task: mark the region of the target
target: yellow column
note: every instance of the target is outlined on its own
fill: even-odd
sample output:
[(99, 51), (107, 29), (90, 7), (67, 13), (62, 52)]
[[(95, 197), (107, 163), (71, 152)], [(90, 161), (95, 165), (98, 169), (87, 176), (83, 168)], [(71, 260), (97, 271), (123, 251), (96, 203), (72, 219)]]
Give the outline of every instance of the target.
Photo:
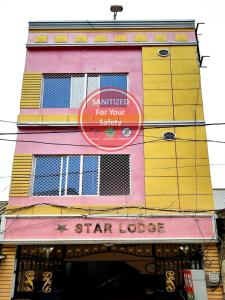
[(6, 256), (6, 258), (1, 261), (0, 268), (0, 299), (3, 300), (10, 300), (11, 298), (11, 292), (13, 279), (14, 273), (14, 268), (16, 253), (16, 246), (4, 246), (3, 245), (2, 254)]
[[(220, 260), (217, 245), (215, 244), (205, 244), (207, 245), (202, 245), (202, 247), (204, 255), (204, 266), (205, 272), (220, 272)], [(223, 293), (222, 286), (219, 286), (219, 287), (215, 289), (215, 288), (208, 289), (208, 300), (223, 300)]]

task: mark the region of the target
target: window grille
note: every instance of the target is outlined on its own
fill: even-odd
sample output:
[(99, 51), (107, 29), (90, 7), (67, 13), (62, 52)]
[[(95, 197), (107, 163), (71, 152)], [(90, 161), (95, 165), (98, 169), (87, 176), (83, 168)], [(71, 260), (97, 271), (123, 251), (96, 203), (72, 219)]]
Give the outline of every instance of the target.
[(102, 155), (101, 158), (101, 162), (100, 167), (101, 171), (100, 178), (100, 194), (103, 195), (125, 195), (129, 194), (130, 188), (130, 171), (128, 165), (129, 167), (129, 156), (127, 155)]
[(108, 155), (66, 155), (62, 156), (58, 155), (53, 155), (35, 156), (34, 163), (32, 193), (33, 196), (53, 196), (86, 195), (98, 195), (102, 196), (111, 195), (130, 195), (130, 155), (124, 155), (110, 154)]
[(79, 108), (83, 100), (94, 91), (110, 87), (113, 88), (118, 88), (127, 91), (127, 74), (112, 73), (110, 74), (44, 74), (43, 80), (42, 103), (42, 108)]

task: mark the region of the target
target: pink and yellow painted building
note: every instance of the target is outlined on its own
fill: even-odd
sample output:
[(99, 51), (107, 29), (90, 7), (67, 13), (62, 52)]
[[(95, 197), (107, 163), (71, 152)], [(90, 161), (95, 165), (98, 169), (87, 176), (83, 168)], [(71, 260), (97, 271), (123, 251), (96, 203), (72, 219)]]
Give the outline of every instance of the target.
[[(0, 265), (0, 299), (65, 300), (72, 294), (85, 299), (94, 296), (106, 299), (181, 299), (180, 292), (183, 288), (182, 269), (203, 269), (207, 272), (219, 272), (219, 259), (216, 246), (217, 241), (201, 91), (198, 43), (196, 39), (195, 24), (192, 20), (180, 21), (122, 21), (30, 22), (18, 125), (18, 134), (13, 165), (9, 203), (6, 214), (2, 220), (1, 240), (6, 257)], [(78, 115), (81, 104), (88, 95), (96, 90), (110, 87), (122, 90), (134, 95), (143, 112), (143, 120), (138, 137), (131, 145), (115, 151), (105, 151), (90, 144), (82, 135)], [(222, 289), (208, 290), (208, 299), (222, 299)], [(132, 127), (127, 132), (132, 134)]]

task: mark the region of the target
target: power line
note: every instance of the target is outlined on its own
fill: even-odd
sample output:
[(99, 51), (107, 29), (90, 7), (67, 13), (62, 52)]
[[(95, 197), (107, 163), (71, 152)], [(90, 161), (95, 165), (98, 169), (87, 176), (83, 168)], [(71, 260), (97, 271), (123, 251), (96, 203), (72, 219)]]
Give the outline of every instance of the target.
[[(160, 128), (177, 127), (193, 127), (198, 126), (196, 127), (207, 126), (216, 126), (225, 125), (225, 122), (221, 122), (203, 123), (194, 123), (194, 121), (193, 120), (193, 124), (177, 124), (155, 125), (149, 125), (145, 127), (143, 123), (144, 129), (153, 128)], [(18, 122), (15, 121), (3, 120), (1, 118), (0, 122), (4, 123), (8, 123), (17, 124), (18, 126)], [(42, 123), (44, 124), (37, 124), (41, 127), (42, 126), (48, 127), (51, 127), (51, 125)], [(23, 121), (23, 125), (35, 125), (34, 123), (24, 122)], [(74, 124), (75, 127), (79, 126), (79, 124)], [(59, 126), (60, 128), (60, 123)], [(194, 103), (193, 105), (195, 105)]]
[[(94, 146), (92, 145), (64, 143), (50, 142), (46, 142), (34, 140), (18, 140), (4, 138), (0, 138), (1, 141), (11, 142), (24, 143), (32, 143), (48, 145), (63, 146), (82, 147), (89, 147), (93, 148)], [(196, 139), (184, 138), (180, 138), (176, 137), (173, 141), (175, 141), (194, 142), (206, 143), (207, 142), (212, 143), (225, 144), (225, 141), (208, 139)], [(170, 142), (172, 141), (167, 141), (162, 138), (163, 137), (158, 137), (158, 139), (156, 140), (146, 141), (134, 143), (128, 145), (125, 147), (129, 147), (144, 144), (155, 142)], [(115, 147), (115, 145), (111, 144), (113, 145), (107, 145), (107, 147)]]
[[(183, 213), (185, 217), (192, 218), (196, 219), (198, 217), (197, 213), (217, 213), (225, 211), (225, 209), (214, 210), (216, 209), (192, 210), (172, 209), (166, 208), (155, 208), (143, 206), (123, 206), (103, 208), (79, 207), (61, 205), (49, 203), (40, 203), (36, 204), (32, 204), (25, 207), (9, 208), (5, 209), (8, 214), (17, 212), (15, 220), (19, 217), (19, 213), (27, 209), (38, 206), (47, 206), (59, 208), (64, 209), (71, 209), (77, 211), (81, 210), (81, 215), (78, 215), (77, 218), (87, 218), (91, 216), (100, 214), (108, 212), (125, 210), (130, 209), (137, 209), (140, 211), (144, 210), (144, 213), (137, 214), (137, 216), (129, 215), (125, 216), (132, 218), (144, 217), (148, 218), (150, 215), (145, 215), (147, 211), (155, 211), (172, 212)], [(19, 229), (31, 228), (40, 225), (59, 223), (59, 222), (67, 220), (67, 218), (60, 215), (56, 215), (54, 219), (55, 220), (40, 223), (36, 224), (30, 224), (26, 226), (21, 226), (10, 229), (11, 225), (0, 233), (3, 233), (7, 231), (11, 231)], [(190, 212), (191, 214), (196, 213), (196, 216), (185, 215)], [(125, 217), (118, 214), (119, 215), (113, 217), (117, 218)], [(106, 215), (105, 218), (109, 218)]]
[[(93, 145), (77, 144), (63, 143), (49, 142), (45, 142), (34, 140), (20, 140), (6, 139), (0, 138), (1, 141), (15, 142), (28, 143), (33, 143), (49, 145), (62, 146), (82, 147), (89, 147), (93, 148), (94, 147)], [(155, 140), (144, 142), (133, 143), (126, 146), (127, 147), (139, 145), (147, 143), (155, 142), (163, 139), (161, 138), (157, 140)], [(107, 145), (107, 147), (113, 147), (116, 145)]]
[(4, 123), (8, 123), (17, 124), (17, 122), (15, 121), (4, 120), (0, 120), (0, 122)]
[[(195, 166), (196, 165), (183, 165), (185, 166), (163, 167), (149, 168), (131, 169), (130, 172), (143, 171), (162, 170), (169, 170), (179, 168), (177, 169), (190, 168), (194, 168)], [(59, 174), (55, 173), (55, 174), (44, 175), (40, 175), (36, 176), (31, 174), (32, 175), (23, 175), (23, 178), (44, 177), (58, 176)], [(91, 170), (89, 171), (77, 172), (59, 173), (64, 176), (65, 175), (82, 174), (96, 172), (96, 171)], [(225, 163), (220, 163), (222, 164), (197, 164), (196, 166), (199, 167), (219, 166), (225, 166)], [(10, 178), (13, 176), (11, 175), (6, 175), (4, 176), (0, 176), (0, 179), (6, 178)], [(166, 175), (156, 176), (158, 175), (153, 175), (149, 177), (167, 177)], [(194, 176), (188, 176), (183, 175), (178, 177), (196, 177)], [(199, 177), (209, 177), (207, 176), (196, 176)], [(202, 158), (205, 160), (206, 160), (206, 158)], [(168, 177), (172, 177), (171, 175)], [(144, 177), (148, 177), (150, 176), (146, 176)]]

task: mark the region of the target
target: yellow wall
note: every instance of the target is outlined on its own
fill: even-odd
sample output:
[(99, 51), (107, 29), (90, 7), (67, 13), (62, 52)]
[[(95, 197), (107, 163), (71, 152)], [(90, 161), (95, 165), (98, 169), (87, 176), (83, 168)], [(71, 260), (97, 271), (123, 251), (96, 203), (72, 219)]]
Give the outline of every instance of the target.
[(40, 73), (24, 73), (21, 97), (20, 108), (39, 108), (40, 106), (40, 96), (41, 90), (42, 74)]
[[(203, 247), (202, 248), (204, 259), (204, 268), (205, 272), (220, 272), (221, 267), (220, 264), (220, 260), (217, 245), (215, 244), (205, 244), (201, 246)], [(223, 294), (223, 290), (221, 285), (214, 290), (212, 287), (212, 289), (208, 288), (208, 300), (220, 300), (224, 299)]]
[[(197, 57), (197, 50), (195, 46), (183, 46), (159, 47), (151, 46), (151, 47), (142, 47), (143, 71), (144, 103), (144, 117), (146, 121), (165, 121), (198, 120), (204, 120), (202, 105), (200, 85), (199, 63)], [(164, 57), (160, 57), (157, 51), (163, 48), (168, 49), (171, 53), (171, 55)]]
[[(146, 204), (148, 207), (190, 210), (202, 210), (213, 209), (213, 204), (208, 157), (205, 128), (187, 126), (189, 127), (157, 128), (148, 128), (144, 129), (145, 183)], [(194, 46), (181, 46), (161, 47), (152, 46), (142, 48), (143, 73), (144, 101), (144, 121), (151, 122), (196, 121), (204, 121), (201, 93), (199, 67), (197, 53), (197, 48)], [(168, 131), (174, 132), (176, 136), (176, 140), (172, 141), (167, 141), (163, 140), (163, 134)], [(170, 51), (170, 55), (166, 57), (160, 57), (157, 52), (164, 47)], [(204, 141), (193, 142), (195, 139)]]
[(20, 197), (29, 196), (30, 185), (31, 181), (32, 163), (32, 155), (30, 154), (15, 154), (14, 156), (12, 174), (10, 192), (10, 197)]
[(13, 279), (16, 250), (16, 246), (3, 246), (2, 253), (2, 254), (6, 256), (6, 258), (1, 261), (0, 268), (0, 299), (3, 300), (10, 300), (11, 298), (11, 290)]

